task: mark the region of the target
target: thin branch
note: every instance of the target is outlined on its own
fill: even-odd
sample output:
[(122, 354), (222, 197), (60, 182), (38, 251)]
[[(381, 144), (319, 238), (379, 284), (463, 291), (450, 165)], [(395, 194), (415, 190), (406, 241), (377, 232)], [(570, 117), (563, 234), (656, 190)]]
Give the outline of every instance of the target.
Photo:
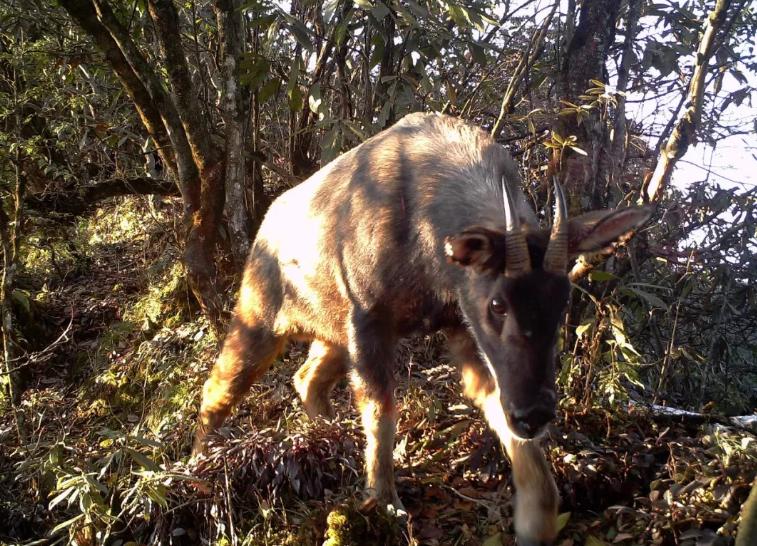
[[(673, 129), (670, 137), (661, 151), (659, 160), (648, 184), (643, 197), (647, 202), (653, 202), (659, 199), (669, 182), (676, 163), (688, 150), (689, 145), (696, 142), (696, 132), (701, 119), (705, 87), (705, 83), (709, 62), (716, 49), (715, 44), (715, 38), (720, 28), (725, 24), (728, 10), (731, 4), (730, 0), (718, 0), (717, 4), (708, 17), (700, 44), (697, 51), (695, 69), (689, 86), (688, 101), (688, 107)], [(737, 12), (734, 17), (738, 16)]]
[(137, 75), (114, 39), (100, 20), (93, 4), (88, 0), (62, 0), (61, 5), (69, 14), (94, 41), (114, 71), (132, 100), (143, 123), (148, 132), (158, 144), (162, 158), (167, 166), (176, 173), (176, 162), (171, 141), (158, 109), (147, 89)]
[(127, 195), (178, 195), (177, 187), (172, 183), (168, 181), (142, 177), (133, 178), (115, 178), (96, 184), (77, 188), (73, 193), (52, 193), (39, 196), (27, 196), (25, 200), (26, 206), (34, 210), (46, 212), (52, 211), (76, 215), (83, 214), (99, 201), (112, 197)]
[(521, 54), (521, 58), (511, 78), (502, 100), (499, 115), (491, 131), (491, 135), (496, 138), (502, 129), (505, 118), (512, 110), (514, 103), (515, 93), (520, 86), (525, 76), (527, 67), (531, 65), (538, 57), (541, 53), (545, 36), (560, 2), (555, 2), (550, 12), (539, 29), (534, 35), (529, 45), (529, 48)]

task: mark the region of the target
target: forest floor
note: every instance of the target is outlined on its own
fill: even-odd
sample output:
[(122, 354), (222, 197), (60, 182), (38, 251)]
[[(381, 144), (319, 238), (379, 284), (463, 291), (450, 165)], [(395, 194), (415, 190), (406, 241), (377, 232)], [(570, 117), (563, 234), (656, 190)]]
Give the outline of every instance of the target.
[[(445, 358), (441, 337), (415, 339), (402, 346), (398, 360), (398, 431), (395, 455), (398, 489), (409, 515), (405, 521), (361, 508), (362, 434), (345, 384), (334, 391), (338, 417), (332, 422), (307, 420), (290, 381), (308, 348), (294, 343), (246, 398), (221, 431), (224, 437), (198, 465), (188, 457), (202, 383), (213, 362), (219, 343), (191, 303), (182, 282), (172, 214), (148, 211), (144, 200), (123, 200), (72, 226), (60, 237), (61, 251), (42, 250), (28, 257), (26, 286), (18, 298), (49, 327), (44, 342), (25, 368), (26, 391), (16, 412), (4, 400), (0, 417), (0, 544), (160, 544), (341, 545), (402, 544), (507, 546), (513, 544), (509, 462), (479, 414), (460, 396), (457, 373)], [(732, 544), (739, 513), (757, 471), (757, 441), (749, 432), (712, 423), (695, 424), (653, 417), (643, 407), (626, 404), (578, 409), (566, 401), (545, 442), (562, 499), (558, 545), (651, 544), (696, 546)]]

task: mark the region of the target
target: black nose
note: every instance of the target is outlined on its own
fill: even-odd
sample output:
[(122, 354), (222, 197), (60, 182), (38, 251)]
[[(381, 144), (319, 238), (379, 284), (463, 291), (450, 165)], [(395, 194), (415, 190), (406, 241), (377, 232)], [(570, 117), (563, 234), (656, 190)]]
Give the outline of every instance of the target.
[(530, 439), (535, 437), (551, 420), (555, 418), (555, 409), (539, 405), (541, 406), (534, 406), (526, 410), (514, 411), (509, 415), (510, 425), (514, 433), (523, 438)]

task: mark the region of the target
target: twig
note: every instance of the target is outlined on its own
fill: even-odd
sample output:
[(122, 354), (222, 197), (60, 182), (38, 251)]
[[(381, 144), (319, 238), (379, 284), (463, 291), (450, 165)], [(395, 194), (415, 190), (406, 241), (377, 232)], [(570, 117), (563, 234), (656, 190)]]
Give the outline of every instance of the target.
[(67, 326), (57, 339), (40, 351), (17, 357), (9, 360), (8, 363), (26, 359), (28, 361), (16, 367), (0, 371), (0, 375), (7, 375), (24, 368), (34, 363), (42, 362), (45, 357), (49, 356), (53, 349), (64, 341), (68, 341), (67, 336), (71, 329), (74, 316), (73, 306), (71, 309), (71, 318)]

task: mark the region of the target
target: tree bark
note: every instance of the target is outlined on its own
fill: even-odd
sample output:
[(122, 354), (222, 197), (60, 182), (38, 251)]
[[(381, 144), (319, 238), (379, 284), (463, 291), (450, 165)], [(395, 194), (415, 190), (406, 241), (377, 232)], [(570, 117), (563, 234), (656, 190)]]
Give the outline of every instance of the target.
[[(265, 160), (260, 151), (260, 105), (259, 92), (256, 88), (251, 94), (250, 119), (250, 137), (252, 153), (249, 154), (248, 171), (251, 182), (250, 195), (252, 215), (251, 238), (253, 238), (270, 203), (269, 198), (265, 195), (262, 165)], [(257, 55), (260, 47), (259, 31), (256, 27), (252, 32), (252, 42), (253, 54)]]
[(239, 85), (239, 64), (243, 55), (244, 33), (241, 0), (216, 0), (214, 6), (218, 26), (223, 83), (221, 100), (225, 127), (226, 152), (225, 213), (231, 244), (232, 260), (239, 271), (243, 268), (250, 241), (250, 226), (248, 208), (245, 198), (245, 176), (246, 168), (243, 142), (244, 126), (244, 116), (241, 93)]
[(166, 66), (174, 96), (175, 105), (180, 117), (196, 163), (199, 168), (201, 179), (206, 180), (205, 171), (214, 170), (222, 158), (222, 153), (212, 142), (210, 129), (206, 124), (192, 85), (188, 67), (182, 44), (178, 13), (172, 0), (150, 0), (148, 4), (149, 12), (157, 27), (162, 52), (165, 58)]
[(626, 158), (627, 146), (627, 122), (625, 113), (626, 93), (633, 53), (633, 45), (636, 38), (637, 28), (641, 12), (641, 0), (629, 0), (624, 43), (622, 56), (618, 70), (615, 117), (611, 142), (610, 163), (611, 161), (610, 176), (611, 182), (618, 184)]
[[(15, 281), (15, 276), (18, 265), (18, 247), (23, 223), (23, 199), (26, 189), (26, 178), (20, 167), (21, 150), (16, 146), (14, 166), (15, 174), (15, 190), (12, 195), (13, 199), (12, 203), (13, 217), (9, 218), (0, 201), (0, 242), (3, 256), (2, 269), (0, 276), (0, 332), (2, 336), (2, 345), (4, 368), (0, 372), (8, 376), (6, 387), (16, 427), (19, 443), (23, 443), (26, 434), (23, 414), (17, 409), (21, 401), (22, 386), (20, 374), (14, 368), (19, 351), (14, 332), (13, 316), (11, 296)], [(21, 122), (15, 76), (14, 74), (13, 100), (16, 113), (15, 118), (16, 131), (20, 130)]]
[[(590, 2), (584, 2), (581, 7), (579, 21), (570, 41), (561, 71), (559, 85), (562, 100), (577, 104), (581, 102), (579, 98), (591, 85), (591, 80), (607, 81), (605, 62), (614, 40), (619, 1), (614, 0), (598, 0)], [(555, 150), (552, 168), (558, 170), (563, 181), (570, 180), (574, 192), (589, 193), (591, 208), (603, 207), (603, 191), (606, 186), (606, 172), (603, 163), (609, 150), (609, 130), (594, 108), (588, 116), (581, 119), (573, 112), (561, 113), (552, 131), (564, 139), (574, 135), (577, 139), (577, 146), (585, 151), (586, 156), (566, 149), (563, 156), (560, 150)]]
[(148, 4), (149, 11), (156, 24), (176, 107), (183, 124), (201, 180), (199, 210), (193, 212), (185, 249), (185, 260), (188, 270), (190, 285), (202, 308), (217, 330), (222, 326), (222, 307), (216, 286), (216, 272), (214, 258), (218, 232), (222, 218), (225, 196), (224, 180), (225, 170), (223, 157), (220, 149), (213, 144), (210, 129), (206, 124), (193, 89), (181, 38), (178, 13), (172, 0), (150, 0)]
[(107, 3), (103, 0), (94, 0), (98, 18), (117, 45), (136, 76), (147, 91), (151, 99), (151, 105), (158, 110), (163, 125), (168, 135), (176, 159), (175, 172), (180, 190), (186, 205), (187, 219), (199, 206), (199, 190), (200, 186), (199, 175), (178, 111), (155, 71), (136, 47), (127, 31), (116, 17)]

